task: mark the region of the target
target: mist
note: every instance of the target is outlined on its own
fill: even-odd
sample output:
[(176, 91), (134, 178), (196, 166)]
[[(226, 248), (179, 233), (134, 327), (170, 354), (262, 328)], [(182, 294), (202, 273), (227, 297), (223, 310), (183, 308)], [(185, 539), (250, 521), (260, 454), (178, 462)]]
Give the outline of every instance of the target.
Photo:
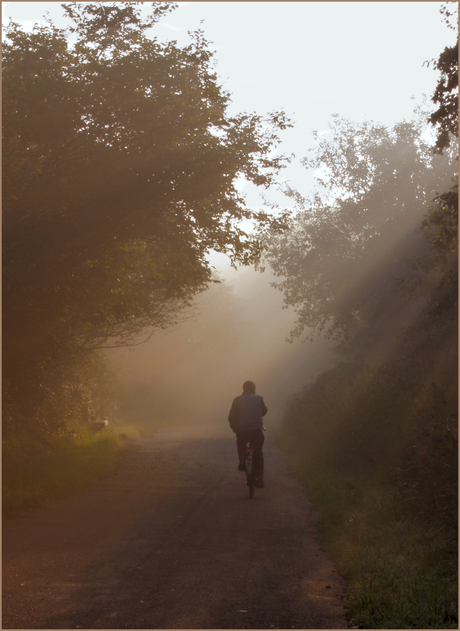
[(213, 254), (212, 263), (221, 282), (210, 284), (209, 289), (197, 297), (185, 320), (166, 331), (155, 331), (150, 340), (135, 347), (112, 349), (106, 352), (110, 363), (123, 389), (125, 404), (123, 412), (124, 420), (154, 426), (165, 424), (181, 426), (197, 419), (212, 419), (225, 425), (232, 399), (241, 393), (243, 381), (250, 380), (256, 382), (257, 392), (263, 396), (269, 411), (266, 420), (267, 427), (277, 424), (287, 398), (332, 365), (335, 357), (331, 344), (319, 338), (312, 342), (298, 339), (291, 343), (286, 341), (294, 323), (295, 315), (292, 310), (283, 309), (283, 295), (269, 284), (275, 279), (270, 272), (260, 273), (249, 267), (231, 268), (226, 256)]

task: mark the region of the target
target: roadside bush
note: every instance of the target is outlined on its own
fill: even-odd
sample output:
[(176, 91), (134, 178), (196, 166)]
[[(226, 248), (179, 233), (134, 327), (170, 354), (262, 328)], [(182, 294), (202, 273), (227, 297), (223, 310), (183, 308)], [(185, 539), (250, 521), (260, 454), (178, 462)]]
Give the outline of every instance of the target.
[[(396, 505), (398, 513), (405, 517), (410, 516), (432, 523), (440, 523), (452, 538), (456, 538), (458, 525), (458, 439), (457, 416), (456, 412), (445, 409), (436, 416), (435, 411), (429, 420), (419, 426), (414, 436), (413, 444), (406, 446), (401, 457), (401, 465), (394, 470), (394, 482), (397, 490), (396, 497)], [(433, 383), (434, 396), (442, 396)]]
[(113, 419), (117, 413), (118, 398), (117, 394), (119, 387), (104, 355), (100, 351), (76, 352), (67, 352), (43, 361), (40, 381), (32, 388), (29, 383), (27, 397), (23, 388), (14, 389), (8, 375), (4, 375), (3, 406), (3, 439), (24, 440), (32, 437), (40, 441), (57, 435), (64, 436), (74, 433), (76, 427), (83, 427), (98, 419)]
[(343, 364), (324, 374), (287, 402), (278, 437), (280, 446), (287, 451), (293, 471), (306, 485), (319, 514), (318, 530), (321, 542), (347, 581), (346, 601), (350, 617), (355, 624), (368, 628), (457, 628), (458, 497), (457, 368), (456, 336), (448, 324), (419, 321), (398, 340), (397, 349), (389, 360), (371, 366), (356, 361)]

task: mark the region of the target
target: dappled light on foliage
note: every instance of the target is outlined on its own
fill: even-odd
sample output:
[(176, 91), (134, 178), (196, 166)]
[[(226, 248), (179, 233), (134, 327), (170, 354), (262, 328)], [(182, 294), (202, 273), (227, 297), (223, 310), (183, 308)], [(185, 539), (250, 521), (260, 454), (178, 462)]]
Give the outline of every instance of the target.
[[(349, 582), (347, 600), (352, 619), (365, 628), (457, 628), (458, 444), (458, 152), (457, 142), (458, 65), (456, 47), (443, 52), (436, 67), (443, 73), (432, 101), (441, 105), (434, 115), (419, 109), (415, 118), (388, 129), (372, 123), (359, 124), (334, 116), (328, 133), (318, 137), (303, 165), (316, 173), (318, 188), (310, 198), (290, 189), (287, 193), (296, 203), (296, 212), (283, 235), (267, 229), (261, 235), (266, 247), (264, 262), (279, 278), (275, 285), (298, 316), (290, 338), (321, 333), (336, 341), (342, 361), (310, 382), (286, 403), (278, 438), (289, 454), (295, 471), (306, 483), (319, 508), (323, 540)], [(411, 594), (410, 604), (394, 603), (394, 592)], [(436, 126), (437, 142), (428, 140), (427, 123)]]
[(336, 117), (330, 125), (330, 134), (321, 136), (313, 147), (305, 167), (318, 170), (318, 192), (310, 199), (292, 191), (288, 193), (296, 203), (296, 213), (290, 222), (290, 229), (282, 234), (267, 231), (262, 235), (266, 248), (264, 257), (280, 280), (276, 285), (284, 294), (286, 304), (294, 307), (298, 317), (292, 336), (300, 336), (305, 327), (340, 340), (348, 340), (360, 334), (364, 339), (375, 330), (389, 338), (408, 321), (406, 312), (414, 309), (395, 292), (395, 279), (408, 277), (411, 273), (410, 262), (422, 257), (430, 248), (418, 230), (434, 198), (451, 185), (455, 167), (454, 155), (434, 156), (430, 144), (423, 140), (423, 119), (419, 113), (418, 119), (389, 129), (368, 123), (360, 125)]
[[(59, 374), (77, 371), (86, 354), (101, 347), (130, 344), (144, 338), (146, 329), (163, 329), (179, 321), (197, 293), (204, 291), (212, 280), (207, 255), (211, 250), (227, 254), (234, 263), (250, 263), (258, 254), (260, 243), (240, 228), (241, 221), (270, 225), (276, 218), (248, 208), (236, 185), (241, 177), (267, 190), (287, 160), (274, 151), (279, 142), (278, 132), (291, 125), (283, 113), (228, 115), (230, 96), (218, 83), (213, 67), (213, 54), (201, 30), (190, 34), (190, 42), (185, 48), (147, 35), (162, 16), (174, 9), (174, 5), (155, 3), (146, 18), (136, 2), (64, 5), (74, 42), (69, 44), (68, 33), (48, 21), (27, 32), (14, 23), (7, 25), (3, 51), (3, 347), (5, 414), (4, 432), (27, 431), (51, 433), (61, 427), (49, 419), (40, 425), (35, 420), (42, 401), (61, 396)], [(62, 415), (58, 403), (54, 415)]]
[[(359, 123), (337, 114), (298, 158), (315, 185), (311, 192), (278, 186), (278, 176), (291, 159), (279, 152), (281, 133), (293, 125), (284, 112), (231, 114), (231, 95), (218, 83), (213, 52), (202, 29), (189, 33), (188, 45), (160, 41), (155, 34), (159, 20), (177, 7), (171, 3), (154, 3), (148, 16), (136, 2), (64, 4), (68, 30), (59, 29), (48, 19), (28, 33), (12, 21), (6, 28), (3, 51), (3, 403), (4, 471), (12, 514), (19, 509), (21, 492), (32, 503), (53, 492), (53, 466), (66, 479), (92, 457), (94, 477), (111, 467), (124, 439), (173, 427), (183, 439), (215, 427), (226, 429), (229, 407), (245, 380), (254, 380), (268, 407), (267, 426), (289, 455), (295, 472), (305, 483), (320, 512), (319, 533), (349, 583), (348, 602), (357, 624), (386, 628), (457, 628), (455, 593), (458, 515), (458, 45), (446, 48), (432, 64), (440, 76), (430, 109), (425, 102), (415, 108), (412, 118), (387, 126), (371, 120)], [(265, 191), (264, 208), (251, 209), (242, 191), (246, 184)], [(96, 438), (85, 430), (93, 421), (109, 419), (111, 432)], [(41, 490), (28, 476), (34, 467), (43, 474)], [(76, 489), (90, 481), (90, 466), (87, 475), (73, 477)], [(454, 8), (449, 2), (441, 12), (453, 23)], [(287, 208), (269, 199), (275, 188)], [(30, 458), (30, 468), (21, 473), (21, 461)]]

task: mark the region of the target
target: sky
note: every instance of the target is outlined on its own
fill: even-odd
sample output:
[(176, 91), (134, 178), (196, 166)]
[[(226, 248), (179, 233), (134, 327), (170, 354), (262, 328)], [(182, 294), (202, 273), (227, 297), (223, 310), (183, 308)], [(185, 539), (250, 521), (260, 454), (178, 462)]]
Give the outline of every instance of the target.
[[(312, 130), (325, 131), (333, 113), (358, 121), (371, 120), (389, 125), (410, 117), (415, 103), (420, 103), (424, 94), (429, 98), (433, 93), (439, 76), (433, 68), (424, 66), (424, 62), (438, 57), (443, 48), (454, 43), (454, 35), (443, 21), (439, 11), (443, 3), (435, 2), (180, 2), (177, 9), (163, 18), (155, 30), (159, 38), (177, 40), (180, 45), (189, 42), (188, 32), (201, 28), (215, 53), (216, 69), (222, 84), (232, 95), (232, 107), (236, 112), (247, 111), (261, 114), (283, 109), (291, 116), (295, 124), (293, 129), (283, 132), (281, 152), (297, 157), (281, 177), (305, 195), (311, 188), (314, 180), (299, 163), (312, 139)], [(10, 17), (30, 29), (47, 11), (56, 24), (63, 24), (61, 2), (4, 2), (2, 6), (3, 23)], [(258, 205), (260, 199), (248, 190), (250, 204)]]
[[(411, 117), (415, 105), (432, 95), (439, 77), (437, 71), (423, 63), (438, 57), (445, 47), (453, 44), (455, 35), (442, 20), (440, 2), (180, 2), (177, 9), (163, 18), (155, 30), (159, 39), (175, 39), (180, 45), (189, 43), (188, 32), (201, 28), (215, 53), (216, 69), (220, 82), (232, 96), (231, 113), (247, 111), (263, 114), (282, 109), (293, 118), (294, 128), (282, 133), (281, 153), (296, 154), (293, 162), (281, 177), (305, 196), (312, 191), (314, 179), (300, 164), (313, 138), (312, 131), (325, 132), (333, 113), (360, 122), (372, 120), (389, 126)], [(270, 286), (271, 278), (249, 269), (231, 270), (222, 255), (211, 259), (227, 283), (227, 295), (215, 286), (198, 301), (196, 317), (170, 331), (157, 333), (147, 345), (112, 352), (111, 359), (122, 379), (148, 389), (156, 395), (161, 390), (170, 401), (172, 392), (186, 393), (186, 405), (202, 405), (205, 400), (223, 409), (238, 392), (245, 379), (255, 380), (259, 390), (265, 394), (269, 409), (282, 407), (283, 396), (299, 389), (316, 374), (331, 365), (333, 355), (323, 339), (309, 345), (299, 340), (290, 345), (285, 342), (294, 321), (293, 313), (282, 309), (282, 295)], [(60, 2), (8, 2), (2, 4), (3, 22), (11, 18), (29, 30), (47, 12), (58, 26), (64, 26)], [(249, 205), (260, 206), (260, 198), (242, 183)], [(227, 305), (220, 318), (217, 314), (221, 305)]]

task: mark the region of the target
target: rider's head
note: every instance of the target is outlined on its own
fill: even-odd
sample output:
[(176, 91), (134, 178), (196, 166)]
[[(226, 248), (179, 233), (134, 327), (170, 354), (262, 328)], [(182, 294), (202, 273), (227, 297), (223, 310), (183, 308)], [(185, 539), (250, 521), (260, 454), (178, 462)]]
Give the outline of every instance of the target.
[(255, 383), (251, 381), (246, 381), (243, 385), (243, 392), (254, 393), (255, 393), (256, 389)]

